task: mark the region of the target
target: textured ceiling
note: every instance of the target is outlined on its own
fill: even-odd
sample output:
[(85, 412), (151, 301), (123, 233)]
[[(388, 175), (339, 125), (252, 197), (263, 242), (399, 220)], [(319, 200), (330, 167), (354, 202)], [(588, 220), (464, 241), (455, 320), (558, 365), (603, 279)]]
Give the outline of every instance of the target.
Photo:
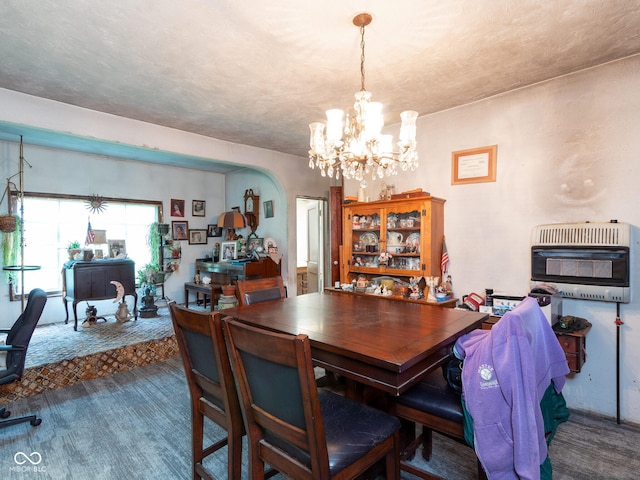
[(376, 101), (384, 102), (386, 124), (398, 123), (401, 110), (414, 109), (423, 115), (460, 105), (640, 52), (640, 9), (638, 0), (446, 0), (301, 1), (297, 0), (132, 0), (116, 2), (93, 0), (3, 0), (0, 4), (0, 87), (78, 106), (239, 143), (305, 156), (308, 148), (308, 123), (323, 120), (326, 108), (348, 108), (360, 86), (360, 36), (351, 19), (357, 12), (368, 11), (374, 20), (366, 30), (366, 85)]

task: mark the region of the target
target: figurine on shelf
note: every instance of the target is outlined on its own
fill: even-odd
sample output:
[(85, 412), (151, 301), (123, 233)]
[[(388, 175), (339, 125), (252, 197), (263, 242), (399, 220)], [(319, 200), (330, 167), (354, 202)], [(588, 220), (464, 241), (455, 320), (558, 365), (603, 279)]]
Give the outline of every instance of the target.
[(429, 288), (427, 299), (428, 302), (437, 302), (437, 298), (435, 294), (435, 288), (439, 283), (440, 277), (428, 276), (430, 277), (425, 277), (427, 285)]
[(381, 265), (387, 265), (390, 260), (392, 259), (392, 255), (390, 253), (386, 252), (382, 252), (379, 257), (380, 266)]

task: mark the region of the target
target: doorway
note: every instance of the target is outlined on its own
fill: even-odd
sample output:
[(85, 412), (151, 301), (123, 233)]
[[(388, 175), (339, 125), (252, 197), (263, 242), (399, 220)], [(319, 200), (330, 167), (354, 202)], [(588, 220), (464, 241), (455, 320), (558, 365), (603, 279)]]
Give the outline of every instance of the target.
[(325, 283), (325, 248), (327, 243), (326, 234), (326, 199), (305, 198), (298, 197), (296, 201), (297, 229), (297, 295), (322, 291)]

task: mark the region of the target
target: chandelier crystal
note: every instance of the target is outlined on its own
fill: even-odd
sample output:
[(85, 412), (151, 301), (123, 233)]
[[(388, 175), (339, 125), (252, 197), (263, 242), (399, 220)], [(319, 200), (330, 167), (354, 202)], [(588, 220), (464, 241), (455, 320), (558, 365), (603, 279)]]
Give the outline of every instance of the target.
[(405, 111), (401, 113), (401, 126), (399, 138), (395, 149), (392, 135), (380, 134), (384, 125), (381, 102), (370, 102), (371, 94), (365, 88), (365, 48), (364, 35), (365, 27), (371, 23), (372, 17), (367, 13), (362, 13), (353, 18), (353, 24), (359, 27), (361, 36), (361, 90), (355, 94), (355, 102), (352, 110), (345, 114), (340, 108), (326, 111), (327, 123), (315, 122), (309, 125), (310, 133), (309, 167), (313, 169), (319, 167), (322, 176), (339, 179), (341, 174), (345, 179), (355, 179), (361, 182), (361, 186), (366, 187), (365, 176), (370, 175), (373, 180), (398, 174), (398, 170), (413, 171), (418, 167), (418, 157), (416, 149), (416, 122), (418, 111)]

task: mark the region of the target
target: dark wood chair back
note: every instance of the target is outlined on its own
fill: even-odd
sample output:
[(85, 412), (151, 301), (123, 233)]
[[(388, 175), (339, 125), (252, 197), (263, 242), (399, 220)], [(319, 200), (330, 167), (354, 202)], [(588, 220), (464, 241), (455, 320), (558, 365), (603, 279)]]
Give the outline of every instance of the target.
[(249, 479), (261, 478), (265, 463), (292, 479), (331, 479), (353, 478), (366, 471), (380, 459), (386, 459), (387, 479), (399, 479), (399, 421), (394, 417), (331, 392), (317, 389), (313, 369), (310, 341), (306, 335), (287, 335), (250, 326), (225, 317), (224, 330), (249, 441)]
[[(214, 479), (213, 474), (203, 466), (203, 459), (226, 445), (228, 449), (228, 479), (241, 478), (242, 437), (245, 433), (241, 413), (222, 330), (219, 313), (208, 313), (191, 310), (172, 302), (170, 306), (171, 316), (189, 387), (192, 415), (193, 478)], [(227, 431), (227, 437), (204, 448), (204, 415)]]
[(286, 294), (281, 275), (275, 277), (271, 277), (247, 280), (237, 280), (238, 296), (240, 305), (246, 305), (285, 298)]

